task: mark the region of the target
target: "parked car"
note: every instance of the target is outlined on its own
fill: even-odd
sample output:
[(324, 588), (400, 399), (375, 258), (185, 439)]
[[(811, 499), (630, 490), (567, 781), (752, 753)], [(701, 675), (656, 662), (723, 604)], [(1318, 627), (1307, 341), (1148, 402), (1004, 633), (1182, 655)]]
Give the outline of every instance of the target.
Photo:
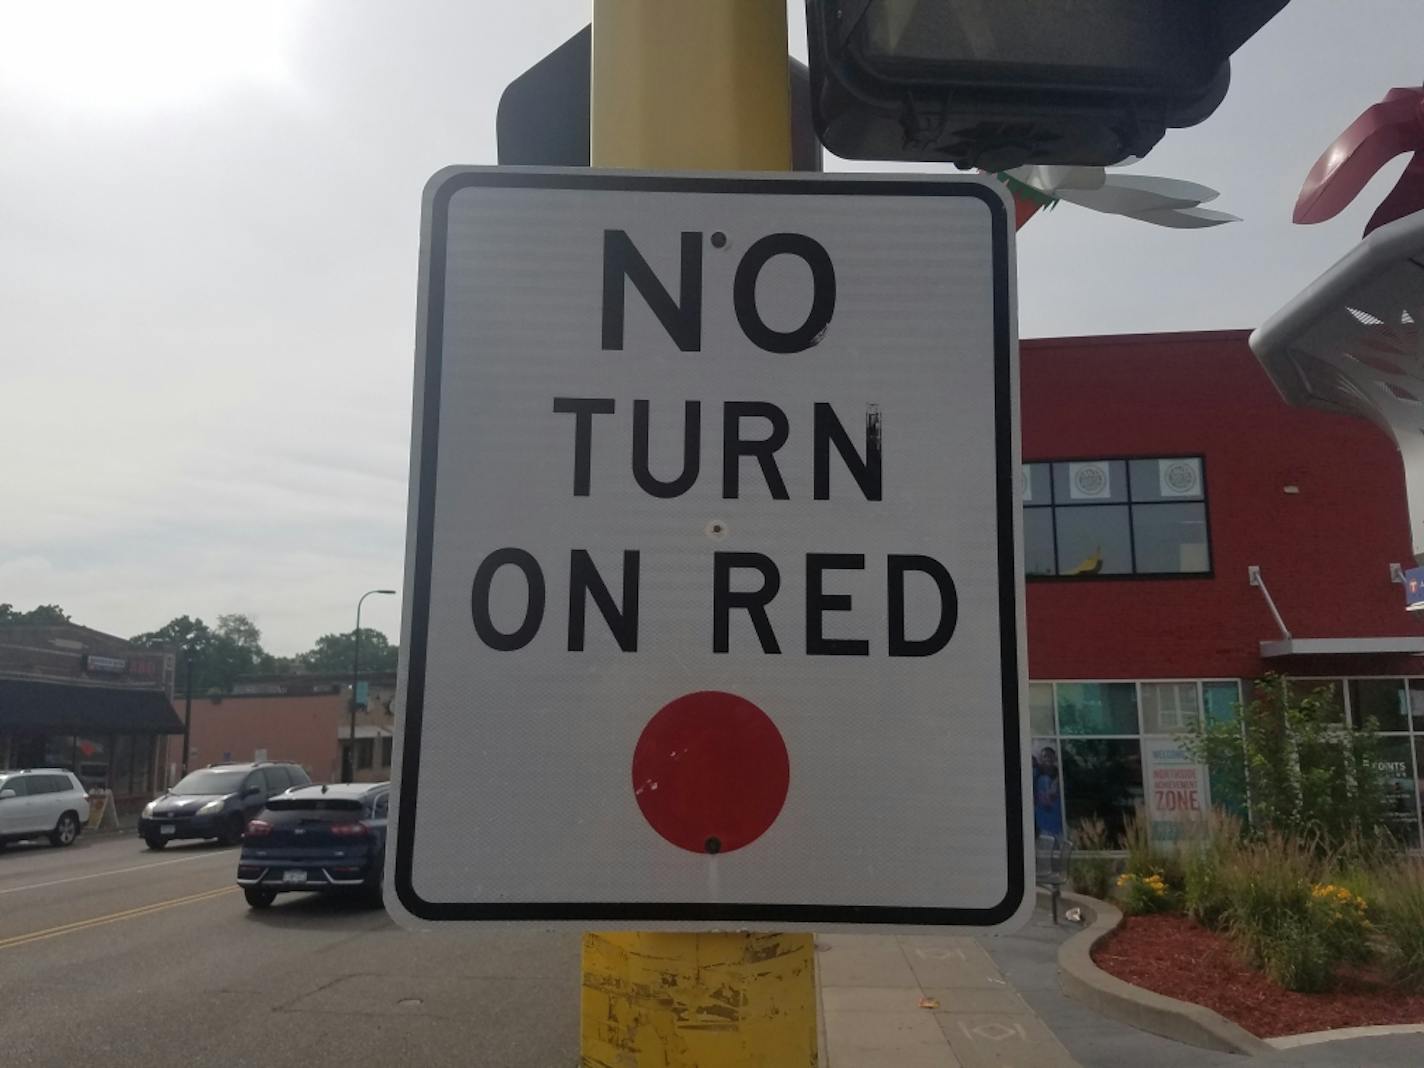
[(310, 779), (301, 765), (279, 762), (215, 764), (188, 774), (161, 796), (143, 807), (137, 830), (150, 849), (160, 850), (170, 841), (181, 839), (216, 839), (228, 845), (240, 842), (248, 820), (259, 813), (269, 798), (294, 786), (309, 783)]
[(86, 791), (78, 778), (65, 769), (45, 768), (8, 771), (0, 770), (0, 848), (8, 842), (45, 837), (55, 846), (69, 846), (76, 840), (89, 818), (89, 805)]
[(262, 909), (271, 905), (278, 893), (293, 891), (344, 891), (362, 894), (376, 904), (381, 901), (390, 783), (385, 782), (299, 786), (269, 800), (262, 813), (248, 824), (236, 877), (251, 908)]

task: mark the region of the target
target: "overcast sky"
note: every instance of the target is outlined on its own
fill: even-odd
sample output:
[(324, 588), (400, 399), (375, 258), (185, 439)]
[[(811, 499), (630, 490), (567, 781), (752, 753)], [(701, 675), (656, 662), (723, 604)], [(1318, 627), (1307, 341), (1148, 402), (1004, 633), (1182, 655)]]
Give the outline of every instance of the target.
[[(504, 85), (586, 22), (590, 0), (403, 0), (246, 0), (236, 3), (0, 1), (0, 603), (61, 603), (79, 622), (126, 636), (177, 616), (246, 612), (258, 622), (270, 651), (299, 652), (322, 633), (350, 628), (358, 595), (402, 580), (419, 198), (423, 182), (443, 165), (495, 163), (494, 113)], [(1197, 180), (1222, 191), (1216, 206), (1245, 220), (1211, 231), (1165, 231), (1064, 205), (1029, 224), (1018, 244), (1022, 336), (1254, 327), (1350, 247), (1404, 163), (1397, 160), (1343, 217), (1321, 227), (1292, 227), (1290, 206), (1309, 165), (1356, 114), (1391, 87), (1421, 82), (1424, 8), (1417, 0), (1296, 0), (1233, 60), (1233, 87), (1223, 107), (1201, 127), (1172, 133), (1135, 171)], [(395, 638), (400, 627), (397, 598), (371, 598), (362, 618)], [(800, 3), (792, 1), (792, 51), (805, 56)]]

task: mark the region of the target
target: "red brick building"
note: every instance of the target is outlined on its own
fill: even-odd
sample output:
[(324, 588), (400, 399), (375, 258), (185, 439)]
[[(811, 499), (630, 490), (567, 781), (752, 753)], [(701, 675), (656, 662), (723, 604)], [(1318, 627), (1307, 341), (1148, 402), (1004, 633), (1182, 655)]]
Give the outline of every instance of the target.
[[(1417, 846), (1424, 739), (1424, 621), (1405, 611), (1395, 566), (1412, 567), (1401, 460), (1391, 440), (1364, 420), (1285, 406), (1250, 351), (1245, 331), (1024, 341), (1021, 351), (1028, 634), (1036, 812), (1048, 830), (1095, 815), (1114, 825), (1137, 804), (1147, 805), (1157, 834), (1170, 837), (1189, 805), (1206, 803), (1211, 787), (1172, 740), (1193, 718), (1228, 711), (1248, 680), (1270, 671), (1332, 687), (1350, 723), (1373, 714), (1380, 722), (1397, 820)], [(1279, 614), (1278, 622), (1252, 571), (1257, 571)]]

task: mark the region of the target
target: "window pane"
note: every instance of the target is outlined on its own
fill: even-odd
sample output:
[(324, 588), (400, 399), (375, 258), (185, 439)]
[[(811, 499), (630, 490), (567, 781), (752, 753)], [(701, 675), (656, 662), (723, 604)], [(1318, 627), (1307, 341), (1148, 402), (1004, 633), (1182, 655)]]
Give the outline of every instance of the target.
[(1191, 456), (1177, 458), (1145, 459), (1129, 461), (1132, 496), (1133, 501), (1186, 500), (1202, 500), (1203, 482), (1200, 459)]
[(1407, 704), (1404, 680), (1396, 679), (1357, 679), (1348, 681), (1352, 725), (1359, 728), (1370, 718), (1377, 720), (1377, 730), (1385, 732), (1403, 732), (1408, 730)]
[(1240, 688), (1237, 682), (1203, 682), (1203, 697), (1207, 721), (1213, 723), (1233, 721), (1237, 715), (1237, 706), (1240, 701)]
[(1091, 460), (1053, 463), (1053, 485), (1055, 502), (1059, 505), (1127, 502), (1126, 463), (1120, 460)]
[(1138, 731), (1136, 688), (1134, 683), (1060, 683), (1057, 687), (1057, 700), (1060, 729), (1063, 734), (1109, 734), (1136, 735)]
[(1030, 724), (1032, 733), (1036, 735), (1051, 735), (1056, 733), (1053, 711), (1053, 687), (1051, 683), (1030, 683), (1029, 690), (1030, 714)]
[(1193, 683), (1144, 683), (1141, 688), (1142, 698), (1143, 732), (1147, 734), (1175, 735), (1194, 727), (1200, 720), (1200, 710), (1197, 685)]
[(1070, 826), (1089, 818), (1102, 819), (1114, 848), (1121, 846), (1125, 819), (1144, 803), (1141, 755), (1138, 740), (1073, 740), (1063, 743), (1063, 787), (1066, 798), (1066, 811)]
[(392, 765), (393, 745), (393, 737), (387, 736), (382, 739), (381, 746), (382, 759), (381, 760), (381, 767), (388, 768)]
[(1138, 573), (1203, 573), (1211, 570), (1205, 509), (1204, 504), (1154, 504), (1133, 507), (1133, 523)]
[(1132, 569), (1128, 509), (1124, 506), (1093, 506), (1054, 509), (1057, 531), (1059, 573), (1064, 575), (1119, 574), (1130, 573)]
[(1033, 797), (1035, 833), (1062, 836), (1064, 832), (1060, 768), (1057, 748), (1052, 738), (1035, 738), (1031, 745), (1031, 777)]
[(1050, 465), (1041, 463), (1023, 465), (1024, 479), (1024, 505), (1029, 506), (1045, 506), (1051, 504)]
[(1345, 719), (1342, 682), (1336, 679), (1307, 678), (1288, 680), (1288, 691), (1293, 702), (1309, 697), (1327, 702), (1331, 713), (1326, 719), (1344, 724)]
[(1410, 741), (1407, 737), (1381, 738), (1378, 767), (1384, 781), (1385, 793), (1385, 822), (1401, 841), (1414, 848), (1419, 845), (1416, 778)]
[(1408, 684), (1409, 699), (1413, 729), (1416, 733), (1424, 733), (1424, 679), (1409, 679)]
[(1056, 575), (1053, 536), (1053, 510), (1048, 508), (1039, 509), (1025, 508), (1024, 513), (1024, 558), (1026, 575)]

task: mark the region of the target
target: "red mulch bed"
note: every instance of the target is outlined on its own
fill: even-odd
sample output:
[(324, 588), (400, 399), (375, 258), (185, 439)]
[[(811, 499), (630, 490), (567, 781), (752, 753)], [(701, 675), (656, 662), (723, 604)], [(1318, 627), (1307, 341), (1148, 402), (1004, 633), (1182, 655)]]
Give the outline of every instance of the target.
[(1108, 973), (1149, 990), (1208, 1007), (1262, 1038), (1339, 1028), (1385, 1024), (1424, 1023), (1424, 994), (1407, 994), (1389, 985), (1378, 971), (1367, 968), (1341, 969), (1335, 990), (1311, 995), (1286, 991), (1271, 983), (1262, 973), (1245, 966), (1225, 937), (1179, 915), (1128, 916), (1123, 925), (1091, 953), (1096, 964)]

